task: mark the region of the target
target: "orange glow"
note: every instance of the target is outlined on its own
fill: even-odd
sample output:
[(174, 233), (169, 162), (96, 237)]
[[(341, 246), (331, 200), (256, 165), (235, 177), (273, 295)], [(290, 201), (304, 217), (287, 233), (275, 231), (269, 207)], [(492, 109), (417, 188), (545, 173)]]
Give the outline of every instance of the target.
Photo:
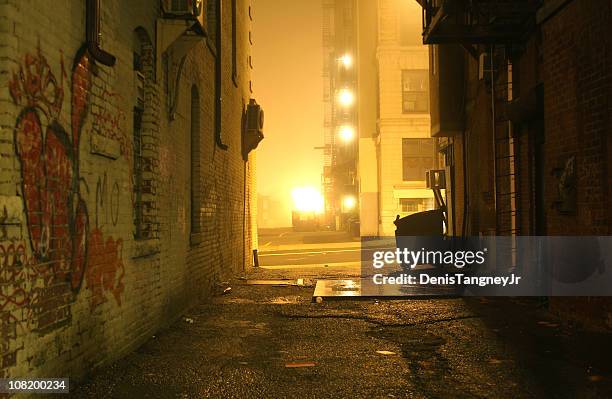
[(347, 67), (347, 69), (351, 67), (353, 63), (353, 59), (351, 55), (350, 54), (346, 54), (341, 57), (340, 58), (339, 60), (346, 69)]
[(349, 88), (344, 88), (339, 91), (338, 96), (338, 101), (342, 106), (346, 106), (347, 107), (353, 105), (355, 99), (352, 90), (348, 89)]
[(354, 210), (356, 206), (356, 200), (354, 196), (350, 195), (343, 197), (342, 204), (343, 210), (346, 212)]
[(342, 141), (347, 143), (350, 142), (354, 139), (355, 134), (355, 130), (352, 126), (348, 125), (343, 125), (339, 130), (339, 136)]
[(324, 208), (324, 201), (320, 191), (312, 187), (298, 187), (293, 189), (292, 194), (294, 205), (294, 210), (302, 212), (309, 212), (322, 213)]

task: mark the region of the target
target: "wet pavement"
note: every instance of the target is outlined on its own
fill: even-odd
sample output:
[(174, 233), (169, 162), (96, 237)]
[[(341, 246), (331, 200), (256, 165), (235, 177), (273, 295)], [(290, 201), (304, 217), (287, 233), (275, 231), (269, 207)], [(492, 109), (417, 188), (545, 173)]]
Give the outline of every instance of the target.
[(286, 270), (258, 270), (248, 275), (251, 279), (304, 278), (305, 286), (246, 285), (245, 275), (231, 282), (232, 291), (196, 306), (167, 329), (152, 337), (137, 351), (113, 365), (99, 370), (74, 389), (71, 396), (82, 398), (489, 398), (612, 398), (612, 335), (584, 333), (558, 322), (545, 312), (545, 304), (537, 300), (502, 298), (491, 299), (359, 300), (310, 302), (315, 278), (339, 278), (357, 276), (358, 269), (324, 267)]

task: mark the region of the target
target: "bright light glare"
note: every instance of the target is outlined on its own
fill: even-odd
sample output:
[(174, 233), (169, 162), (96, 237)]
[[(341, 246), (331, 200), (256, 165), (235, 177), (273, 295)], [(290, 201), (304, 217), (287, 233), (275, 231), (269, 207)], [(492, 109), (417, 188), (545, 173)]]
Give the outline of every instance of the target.
[(299, 187), (292, 190), (292, 194), (294, 205), (294, 210), (302, 212), (309, 212), (322, 213), (324, 208), (324, 201), (322, 196), (320, 192), (316, 189), (312, 187)]
[(345, 68), (349, 68), (352, 66), (353, 60), (351, 55), (349, 54), (345, 54), (339, 59), (342, 64), (343, 64)]
[(353, 140), (354, 139), (355, 131), (353, 127), (348, 125), (343, 125), (339, 130), (339, 136), (341, 140), (345, 142), (349, 142)]
[(340, 90), (338, 94), (338, 100), (341, 105), (345, 106), (349, 106), (353, 104), (354, 102), (354, 96), (353, 92), (349, 89), (344, 89)]
[(354, 209), (356, 205), (356, 200), (354, 196), (352, 196), (348, 195), (350, 196), (345, 196), (342, 201), (343, 207), (345, 211), (349, 211)]

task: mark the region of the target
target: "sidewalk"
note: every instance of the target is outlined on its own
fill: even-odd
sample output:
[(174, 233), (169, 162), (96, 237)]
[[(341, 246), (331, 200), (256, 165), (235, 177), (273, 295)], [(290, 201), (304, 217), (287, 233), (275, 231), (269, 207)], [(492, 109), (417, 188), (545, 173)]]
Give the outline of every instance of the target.
[[(195, 307), (169, 328), (153, 337), (133, 354), (96, 374), (72, 392), (79, 398), (418, 398), (489, 398), (612, 397), (611, 337), (607, 335), (588, 335), (563, 327), (532, 300), (496, 299), (447, 299), (427, 300), (311, 302), (313, 287), (279, 287), (246, 285), (245, 280), (235, 279), (230, 294), (216, 297)], [(328, 267), (284, 270), (256, 270), (248, 278), (340, 278), (358, 275), (359, 270)]]
[(260, 245), (258, 252), (260, 254), (272, 252), (286, 252), (304, 250), (314, 250), (319, 249), (338, 250), (352, 248), (382, 248), (395, 247), (395, 238), (384, 238), (375, 240), (361, 241), (359, 238), (354, 241), (336, 242), (327, 243), (297, 244), (286, 244), (276, 245), (272, 244), (266, 245)]

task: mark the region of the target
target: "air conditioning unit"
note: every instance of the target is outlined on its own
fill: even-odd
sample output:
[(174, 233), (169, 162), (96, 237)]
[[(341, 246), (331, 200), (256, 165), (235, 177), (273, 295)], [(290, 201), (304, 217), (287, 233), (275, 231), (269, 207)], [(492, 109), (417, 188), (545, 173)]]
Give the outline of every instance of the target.
[(242, 151), (245, 161), (248, 157), (248, 153), (257, 147), (259, 143), (264, 137), (263, 132), (264, 116), (264, 112), (260, 105), (256, 101), (255, 99), (250, 99), (249, 104), (247, 105), (245, 118), (246, 120), (246, 124), (243, 136)]
[(164, 14), (164, 17), (168, 18), (177, 19), (192, 20), (198, 23), (200, 28), (205, 28), (205, 13), (204, 0), (162, 0), (162, 6)]
[(446, 189), (445, 169), (441, 169), (439, 170), (430, 170), (426, 171), (426, 187), (429, 189)]

